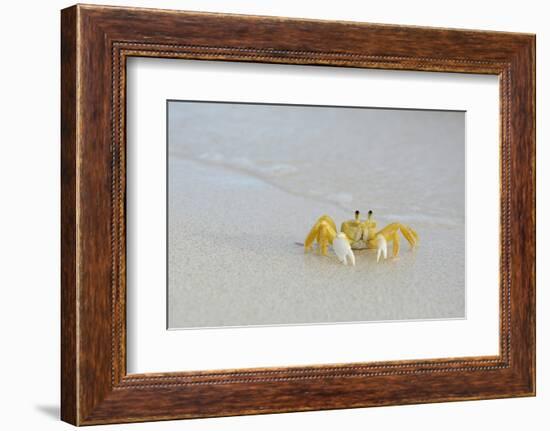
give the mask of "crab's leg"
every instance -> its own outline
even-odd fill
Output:
[[[314,241],[318,236],[318,226],[317,224],[312,227],[312,228],[308,234],[304,242],[304,251],[309,251],[312,247]]]
[[[393,235],[393,245],[392,249],[393,257],[397,257],[399,255],[400,245],[400,238],[397,230],[395,232]]]
[[[319,226],[317,240],[319,244],[320,248],[320,253],[325,256],[328,254],[328,245],[333,243],[333,241],[336,235],[336,232],[328,222],[322,221]]]
[[[416,246],[418,242],[418,234],[410,227],[400,223],[391,223],[382,229],[377,233],[384,236],[387,241],[392,241],[397,235],[399,230],[407,240],[412,248]],[[396,254],[394,251],[394,256],[397,256],[399,251],[399,245]]]
[[[328,245],[332,243],[336,235],[336,226],[332,218],[327,215],[322,215],[317,221],[311,229],[304,242],[304,248],[306,252],[310,250],[315,240],[319,243],[321,254],[326,255],[328,251]]]
[[[411,246],[411,247],[415,247],[417,245],[418,241],[418,235],[415,230],[408,226],[402,225],[401,226],[401,231],[403,235],[407,240]]]

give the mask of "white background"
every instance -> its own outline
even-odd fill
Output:
[[[128,220],[128,373],[316,364],[470,356],[498,355],[499,297],[498,293],[499,231],[497,223],[499,216],[499,129],[498,78],[494,76],[397,71],[375,71],[315,68],[278,65],[248,65],[147,58],[130,60],[128,68]],[[164,143],[166,139],[166,99],[212,100],[316,104],[462,110],[466,112],[466,217],[467,319],[339,324],[210,329],[166,330],[166,300],[164,286],[166,282],[166,157]],[[483,238],[483,247],[479,246],[478,238]],[[357,344],[356,339],[369,340]]]
[[[69,425],[58,422],[59,376],[59,67],[59,9],[71,3],[52,0],[3,3],[0,28],[3,46],[0,86],[2,112],[0,172],[2,203],[0,230],[0,284],[4,296],[0,302],[2,340],[0,396],[3,408],[0,420],[4,429],[70,429]],[[548,334],[550,301],[544,290],[549,274],[539,264],[537,293],[538,327],[538,398],[515,399],[261,416],[99,427],[109,429],[249,430],[290,428],[303,429],[379,429],[466,430],[489,426],[501,430],[524,429],[545,429],[550,419],[548,411],[550,375],[548,371]],[[358,1],[320,2],[289,0],[253,2],[230,0],[170,1],[117,1],[116,4],[198,10],[434,26],[532,32],[537,32],[537,115],[540,120],[550,116],[550,103],[548,59],[550,32],[544,1],[464,1],[450,3],[433,1],[362,2]],[[548,198],[544,186],[550,180],[548,171],[541,168],[550,164],[550,154],[545,144],[549,129],[545,121],[539,120],[537,129],[538,141],[538,262],[548,261],[543,245],[550,240],[548,227],[542,222],[550,216]]]

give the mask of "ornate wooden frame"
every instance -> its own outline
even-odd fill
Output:
[[[77,5],[62,11],[61,43],[62,47],[62,152],[62,248],[62,342],[61,419],[76,425],[359,407],[535,395],[535,35],[413,27],[127,8]],[[128,375],[126,371],[125,328],[125,67],[127,57],[136,56],[351,67],[493,74],[500,76],[501,136],[501,182],[500,355],[493,357],[463,357],[432,360],[344,364],[320,366]]]

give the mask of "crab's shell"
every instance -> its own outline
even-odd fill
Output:
[[[373,246],[369,246],[369,241],[373,239],[376,231],[376,223],[368,220],[365,221],[349,220],[342,223],[341,230],[351,240],[351,248],[357,250],[370,248]]]

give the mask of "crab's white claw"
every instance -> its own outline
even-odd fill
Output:
[[[348,257],[352,265],[355,265],[355,259],[354,254],[348,241],[344,233],[338,233],[333,242],[333,249],[339,260],[343,264],[347,265],[347,259]]]
[[[377,252],[377,261],[378,263],[382,255],[384,259],[387,259],[387,242],[384,236],[380,234],[376,236]]]
[[[350,248],[348,252],[348,256],[353,267],[354,265],[355,267],[355,257],[353,252],[351,248]]]

